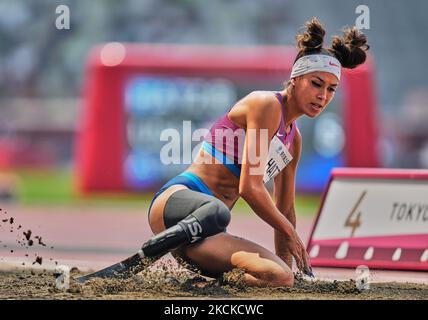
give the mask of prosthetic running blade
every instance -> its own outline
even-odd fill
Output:
[[[144,270],[152,261],[148,258],[144,258],[141,251],[133,255],[118,263],[112,265],[103,269],[87,275],[82,276],[76,279],[78,282],[82,283],[90,279],[95,278],[114,278],[125,279],[130,277]]]

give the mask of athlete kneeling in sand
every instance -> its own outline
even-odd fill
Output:
[[[306,26],[306,31],[296,36],[298,51],[292,70],[290,79],[282,92],[257,91],[249,94],[239,101],[222,117],[217,120],[206,137],[195,161],[186,171],[171,180],[156,193],[149,210],[149,221],[151,229],[156,235],[144,244],[140,252],[142,256],[153,257],[160,256],[169,251],[200,268],[203,275],[214,276],[238,267],[245,270],[245,283],[251,286],[293,286],[294,277],[291,269],[293,256],[300,271],[311,273],[308,256],[304,245],[296,231],[295,200],[295,175],[301,152],[301,137],[295,120],[304,115],[314,118],[320,114],[331,101],[338,86],[342,68],[354,68],[365,61],[368,48],[366,37],[356,28],[346,28],[343,37],[334,37],[330,48],[323,48],[324,29],[314,17]],[[243,198],[260,218],[273,227],[276,254],[253,242],[231,235],[225,231],[231,217],[230,211],[239,197]],[[274,193],[276,204],[272,200],[264,183],[274,177]],[[238,145],[239,138],[243,138],[244,144]],[[254,161],[254,155],[258,155],[258,161]]]

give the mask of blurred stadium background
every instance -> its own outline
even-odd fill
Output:
[[[293,45],[296,32],[309,17],[317,16],[325,26],[329,36],[339,33],[342,27],[355,24],[357,5],[364,4],[370,8],[370,30],[364,30],[370,42],[375,74],[374,90],[376,98],[377,130],[379,135],[376,144],[379,157],[379,166],[397,168],[428,168],[428,127],[425,123],[428,119],[428,85],[426,57],[428,43],[426,39],[428,2],[421,0],[407,1],[342,1],[338,0],[310,1],[272,0],[262,1],[126,0],[122,1],[98,0],[90,1],[0,0],[0,185],[3,202],[14,202],[29,206],[40,204],[73,205],[77,203],[102,204],[118,203],[122,205],[141,206],[141,199],[148,201],[155,190],[149,187],[141,189],[138,193],[105,193],[83,197],[76,192],[75,144],[83,112],[83,92],[85,77],[85,62],[91,49],[97,44],[115,42],[158,44],[259,45]],[[315,129],[317,124],[302,122],[304,145],[303,164],[300,169],[298,209],[302,214],[315,215],[319,197],[331,167],[343,164],[341,156],[346,143],[343,139],[343,124],[340,119],[340,105],[334,104],[330,111],[327,126],[336,130],[321,138]],[[69,31],[55,29],[56,7],[61,4],[69,6],[71,22]],[[321,162],[327,165],[315,172],[309,168]],[[308,195],[305,183],[313,183],[317,185]],[[212,116],[222,114],[229,105],[213,111]],[[266,90],[280,89],[281,82]],[[166,180],[166,175],[160,175],[162,181],[155,181],[158,185]],[[245,90],[261,89],[256,86]],[[289,74],[283,74],[284,81]]]

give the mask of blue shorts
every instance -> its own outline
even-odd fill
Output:
[[[149,213],[153,203],[156,199],[159,196],[168,188],[173,185],[181,184],[187,186],[191,190],[203,193],[209,195],[213,196],[212,192],[199,177],[194,174],[186,171],[175,177],[170,180],[164,185],[161,188],[155,195],[150,204],[149,209]]]

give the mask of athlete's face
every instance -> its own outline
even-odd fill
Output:
[[[294,85],[294,92],[298,107],[300,112],[312,118],[318,116],[327,106],[333,98],[339,82],[337,78],[333,74],[325,72],[313,72],[311,73],[297,77],[291,80]]]

